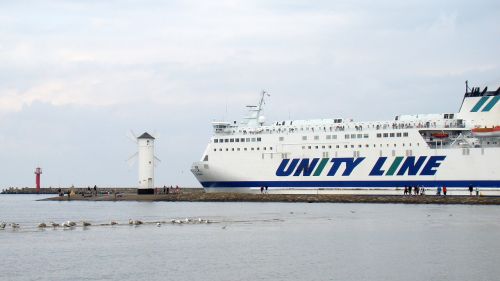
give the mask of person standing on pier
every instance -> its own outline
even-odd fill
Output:
[[[447,194],[447,190],[446,186],[443,186],[443,193],[445,197]]]
[[[469,188],[470,196],[472,196],[473,189],[473,185],[471,184],[470,183]]]

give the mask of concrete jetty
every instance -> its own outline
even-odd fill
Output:
[[[41,200],[58,201],[78,200],[89,201],[142,201],[151,202],[156,201],[179,202],[295,202],[318,203],[371,203],[424,204],[458,204],[481,205],[500,205],[500,196],[464,196],[460,195],[448,196],[424,195],[402,196],[404,195],[364,195],[342,194],[255,194],[233,193],[207,193],[200,191],[194,192],[184,192],[177,194],[135,195],[137,194],[123,194],[116,196],[113,194],[89,197],[78,195],[71,196],[53,197]]]

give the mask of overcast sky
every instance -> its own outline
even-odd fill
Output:
[[[473,86],[497,88],[500,84],[500,1],[465,0],[349,1],[274,0],[251,1],[229,0],[221,1],[99,0],[91,1],[49,0],[26,1],[0,1],[0,188],[11,186],[34,186],[34,167],[43,167],[42,183],[43,187],[63,185],[134,186],[137,181],[137,166],[129,167],[125,160],[136,151],[136,146],[125,135],[131,129],[139,134],[145,131],[157,133],[156,154],[162,161],[156,169],[156,185],[200,186],[189,171],[192,162],[199,160],[212,133],[211,120],[239,120],[244,113],[244,106],[256,102],[263,88],[271,94],[264,111],[268,120],[347,117],[357,120],[385,120],[403,113],[425,113],[454,112],[459,108],[467,78]]]

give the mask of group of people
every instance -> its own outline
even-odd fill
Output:
[[[413,186],[409,186],[405,185],[404,190],[404,195],[425,195],[425,187],[416,185],[412,187]],[[439,195],[443,195],[446,196],[448,191],[447,187],[445,185],[441,186],[436,187],[436,195],[441,196]],[[469,185],[468,189],[471,197],[473,195],[474,187],[471,185]],[[479,191],[477,187],[475,188],[476,194],[476,196],[479,196]]]
[[[421,195],[425,195],[425,187],[416,185],[417,186],[406,186],[405,184],[404,191],[404,195]],[[412,193],[413,190],[413,194]]]
[[[167,187],[164,185],[163,188],[163,194],[177,194],[181,193],[181,190],[179,186],[177,184],[175,188],[173,186]],[[156,193],[159,194],[159,192]]]
[[[267,194],[268,192],[268,186],[261,186],[260,189],[261,194]]]

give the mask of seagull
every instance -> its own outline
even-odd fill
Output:
[[[139,220],[134,220],[133,223],[135,225],[139,225],[143,224],[143,222]]]
[[[5,222],[1,222],[3,223],[0,223],[0,229],[5,229],[5,228],[7,224]]]
[[[128,223],[131,225],[133,224],[133,220],[131,219],[130,218]]]
[[[202,219],[200,218],[198,218],[198,223],[202,223]]]
[[[11,223],[12,228],[14,228],[15,229],[20,227],[20,225],[16,223]]]
[[[189,223],[191,220],[189,218],[185,218],[184,222],[187,223]]]
[[[157,227],[160,227],[161,225],[160,221],[159,223],[158,221],[156,224]]]
[[[223,229],[226,229],[227,225],[225,225],[221,228]]]
[[[44,228],[48,226],[44,223],[40,223],[39,225],[38,223],[38,228]]]
[[[76,223],[72,221],[67,221],[62,224],[64,227],[72,227],[76,226]]]
[[[83,225],[84,227],[92,225],[91,224],[91,223],[84,221],[83,220]]]
[[[50,223],[52,227],[59,227],[60,225],[60,224],[53,222]]]
[[[114,225],[119,224],[115,221],[110,221],[112,222],[109,224]]]

